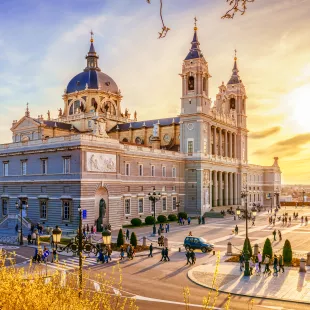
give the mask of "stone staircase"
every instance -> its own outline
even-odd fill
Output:
[[[15,227],[17,223],[20,229],[20,215],[18,214],[10,214],[8,215],[0,221],[0,228],[1,232],[5,230],[5,229],[10,231],[13,230],[15,231]],[[22,222],[23,226],[23,229],[30,229],[31,225],[31,224],[27,219],[23,218]]]

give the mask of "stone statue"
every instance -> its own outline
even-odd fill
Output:
[[[125,112],[125,117],[128,117],[128,109],[126,107]]]
[[[137,112],[135,110],[134,115],[134,119],[136,122],[137,118]]]
[[[100,207],[99,212],[99,216],[101,215],[102,218],[105,218],[106,212],[106,205],[104,199],[101,199],[99,205],[99,209]]]
[[[50,119],[50,113],[49,109],[47,113],[48,119],[49,121]]]
[[[62,108],[58,109],[59,113],[58,116],[62,116],[62,109],[60,109]]]

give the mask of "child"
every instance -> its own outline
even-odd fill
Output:
[[[120,254],[120,260],[123,260],[124,258],[124,250],[122,246]]]

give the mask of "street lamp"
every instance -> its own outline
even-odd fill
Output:
[[[236,210],[236,214],[239,216],[241,212],[239,206],[238,206]]]
[[[82,271],[82,252],[83,248],[82,241],[83,237],[82,232],[82,209],[79,204],[78,210],[79,214],[79,223],[78,242],[78,246],[79,264],[79,298],[81,297],[82,291],[83,276]]]
[[[149,193],[148,195],[149,199],[154,205],[154,220],[153,231],[153,235],[156,235],[156,202],[160,200],[161,199],[161,195],[160,192],[156,193],[155,191],[153,193]]]
[[[23,210],[23,206],[21,202],[22,201],[18,202],[17,200],[15,204],[16,208],[16,209],[20,210],[20,223],[21,227],[20,240],[20,245],[23,245],[23,227],[22,229],[23,223],[22,224],[23,219],[23,215],[22,210]],[[28,202],[25,206],[26,209],[28,209]]]
[[[248,192],[245,186],[244,188],[241,192],[241,199],[245,198],[245,203],[246,211],[245,209],[246,225],[246,245],[244,253],[245,259],[245,265],[244,276],[250,276],[249,261],[249,251],[248,246],[249,242],[248,235],[248,219],[247,200]]]
[[[102,233],[102,240],[104,245],[108,247],[111,245],[111,231],[107,229],[105,229]]]
[[[252,208],[252,213],[253,217],[256,217],[257,213],[257,211],[255,207]]]
[[[62,231],[57,225],[55,229],[53,229],[52,234],[53,243],[56,244],[56,249],[57,251],[57,246],[59,242],[60,244],[62,233]]]

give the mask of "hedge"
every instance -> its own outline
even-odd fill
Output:
[[[177,214],[169,214],[168,217],[169,220],[172,221],[176,221],[178,219],[176,215]]]
[[[149,225],[151,225],[155,223],[155,220],[153,216],[147,216],[145,219],[145,223]]]
[[[160,215],[157,217],[157,221],[160,223],[163,223],[167,222],[167,217],[164,215]]]
[[[142,222],[140,218],[134,218],[131,220],[131,224],[134,226],[141,226],[142,224]]]

